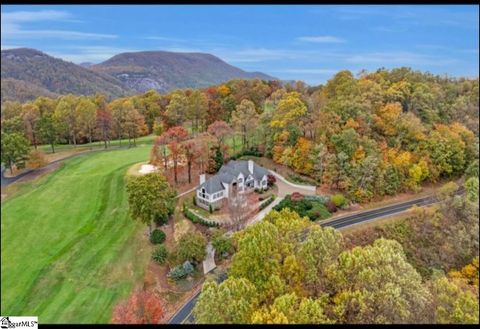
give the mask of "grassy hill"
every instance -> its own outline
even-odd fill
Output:
[[[21,101],[29,100],[41,95],[49,96],[49,93],[56,94],[66,94],[70,93],[82,95],[92,95],[98,92],[106,94],[110,98],[120,97],[129,93],[120,81],[111,76],[96,72],[80,66],[48,55],[37,50],[26,48],[1,50],[1,63],[2,101],[8,99],[13,99]],[[21,94],[17,94],[17,90],[22,90]],[[4,83],[8,84],[4,87]]]
[[[65,166],[39,180],[21,184],[16,194],[1,202],[1,254],[2,258],[1,275],[1,314],[37,314],[42,323],[106,323],[110,322],[113,305],[130,293],[134,283],[142,282],[144,267],[150,257],[151,247],[145,235],[146,226],[133,221],[128,214],[128,205],[124,177],[126,170],[135,163],[148,159],[150,147],[141,146],[131,149],[110,151],[83,155],[66,161]]]
[[[242,78],[247,79],[257,78],[268,80],[273,80],[274,78],[262,73],[256,72],[247,72],[228,64],[217,57],[210,54],[202,53],[181,53],[161,51],[143,51],[145,52],[125,53],[119,54],[104,62],[90,67],[93,71],[109,74],[123,82],[126,87],[133,89],[139,92],[144,92],[150,89],[155,89],[160,92],[163,92],[179,88],[201,88],[221,83],[229,80]]]

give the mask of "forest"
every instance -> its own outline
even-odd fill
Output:
[[[315,324],[333,324],[478,323],[478,178],[474,177],[465,187],[467,192],[465,196],[455,196],[453,187],[448,184],[441,189],[440,198],[446,203],[437,210],[430,209],[418,211],[400,227],[397,222],[397,230],[387,229],[384,236],[368,234],[364,230],[346,237],[339,231],[329,227],[323,228],[287,208],[280,211],[271,211],[265,219],[233,235],[235,250],[228,278],[219,284],[212,280],[205,284],[194,310],[194,315],[198,323]],[[393,240],[406,232],[401,240]]]
[[[478,167],[479,97],[479,79],[456,79],[429,74],[406,68],[391,69],[380,69],[375,72],[361,72],[356,78],[350,71],[340,71],[324,85],[310,87],[301,82],[284,85],[277,81],[247,80],[233,80],[223,84],[203,89],[176,90],[167,94],[160,94],[154,91],[108,101],[104,95],[86,96],[67,95],[56,98],[41,97],[26,103],[4,101],[1,108],[2,144],[2,161],[8,166],[22,167],[32,154],[28,146],[36,148],[40,144],[50,144],[53,153],[57,143],[79,144],[94,141],[102,141],[107,149],[110,140],[128,138],[128,146],[134,146],[136,138],[152,133],[158,136],[151,158],[152,162],[166,164],[168,156],[175,164],[181,159],[199,162],[206,170],[215,171],[215,157],[227,158],[238,151],[263,155],[291,168],[299,174],[310,177],[327,189],[340,191],[353,201],[364,202],[406,191],[419,191],[423,183],[461,176],[464,172]]]

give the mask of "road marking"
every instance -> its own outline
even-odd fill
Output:
[[[190,316],[190,314],[191,316],[193,312],[193,308],[192,307],[192,311],[185,316],[184,320],[181,321],[182,324],[186,323],[186,322]]]

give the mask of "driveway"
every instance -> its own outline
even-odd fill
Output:
[[[316,186],[308,185],[295,184],[288,181],[281,175],[269,169],[270,174],[271,174],[277,178],[276,184],[278,188],[278,196],[282,198],[289,194],[296,192],[306,195],[316,195]]]

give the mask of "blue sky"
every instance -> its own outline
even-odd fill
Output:
[[[461,6],[394,5],[380,6],[332,6],[314,5],[296,6],[290,5],[196,6],[134,5],[102,6],[86,5],[42,6],[32,5],[18,6],[1,5],[1,49],[21,47],[34,48],[75,63],[88,62],[98,63],[120,52],[151,50],[165,50],[187,52],[206,52],[216,55],[231,64],[248,71],[260,71],[282,79],[303,80],[310,84],[325,83],[337,70],[348,69],[355,73],[362,69],[375,70],[381,67],[389,68],[406,66],[438,74],[475,77],[479,76],[479,5]]]

